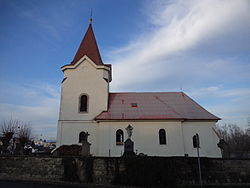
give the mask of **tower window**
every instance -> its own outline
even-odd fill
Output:
[[[123,131],[120,129],[119,128],[116,132],[116,145],[123,145],[124,140]]]
[[[166,145],[166,131],[164,129],[160,129],[159,132],[159,144],[162,145]]]
[[[88,106],[88,96],[86,95],[82,95],[80,96],[79,107],[79,112],[87,112]]]

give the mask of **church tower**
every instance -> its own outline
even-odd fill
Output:
[[[85,127],[89,123],[94,122],[94,118],[103,111],[107,111],[108,106],[109,86],[109,82],[111,82],[111,65],[103,63],[93,31],[92,24],[92,18],[88,27],[88,28],[78,49],[73,60],[70,64],[64,65],[61,69],[64,74],[64,78],[62,82],[61,91],[60,112],[59,110],[58,133],[57,137],[58,142],[57,145],[77,143],[77,138],[79,131],[89,129]],[[67,130],[75,129],[76,136],[73,135],[68,135]],[[73,137],[75,139],[69,138],[64,138],[67,137]]]

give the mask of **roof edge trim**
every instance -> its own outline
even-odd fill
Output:
[[[111,71],[111,70],[109,66],[104,64],[102,65],[98,65],[93,62],[87,55],[85,55],[78,61],[76,62],[78,63],[72,64],[67,64],[61,67],[61,69],[63,72],[68,69],[74,69],[78,67],[84,60],[88,60],[96,69],[106,69],[107,71]]]

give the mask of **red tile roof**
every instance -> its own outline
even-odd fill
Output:
[[[92,27],[92,24],[90,23],[86,33],[85,34],[85,35],[72,62],[71,61],[71,65],[73,65],[78,61],[85,55],[86,55],[97,65],[103,65],[103,64],[99,51],[97,44]]]
[[[150,93],[109,93],[109,106],[108,111],[103,112],[96,117],[96,120],[219,120],[221,119],[210,113],[194,101],[183,92],[154,92]]]

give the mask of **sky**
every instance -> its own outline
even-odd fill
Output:
[[[243,128],[247,128],[250,115],[250,0],[135,0],[107,0],[103,1],[97,0],[0,0],[0,121],[11,119],[18,119],[31,124],[34,135],[49,139],[56,137],[56,132],[59,109],[60,93],[60,85],[63,78],[63,74],[60,67],[71,62],[88,27],[91,9],[93,10],[93,27],[103,62],[107,64],[112,64],[113,78],[110,87],[111,92],[132,92],[183,91],[210,112],[221,118],[219,124],[236,124]]]

